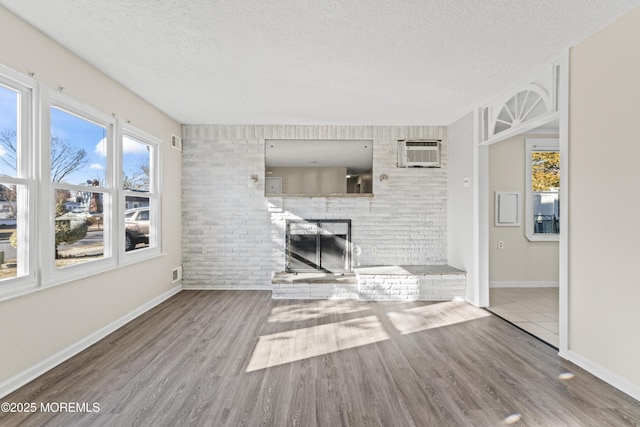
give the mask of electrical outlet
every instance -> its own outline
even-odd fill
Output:
[[[377,254],[378,250],[378,246],[374,245],[373,246],[372,244],[371,249],[372,254]]]
[[[502,250],[503,248],[504,250],[504,241],[500,240],[502,241],[498,241],[498,249]]]

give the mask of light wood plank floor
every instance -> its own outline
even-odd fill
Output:
[[[5,398],[2,402],[96,402],[101,407],[99,413],[64,413],[0,414],[0,425],[52,426],[296,426],[493,426],[509,424],[527,426],[613,426],[640,425],[640,403],[557,356],[552,348],[495,316],[463,302],[366,302],[346,300],[316,300],[310,301],[270,300],[270,292],[248,291],[183,291],[83,352]]]

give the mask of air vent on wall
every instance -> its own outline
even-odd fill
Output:
[[[171,137],[171,146],[176,149],[180,151],[182,151],[182,140],[181,138],[177,136],[172,134]]]
[[[180,280],[182,280],[182,266],[175,267],[177,268],[172,269],[172,283],[174,283]]]
[[[441,167],[440,152],[441,140],[400,140],[398,148],[398,167]]]

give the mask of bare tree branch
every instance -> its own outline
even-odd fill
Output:
[[[16,131],[5,130],[0,133],[0,146],[2,149],[2,155],[0,155],[0,161],[12,169],[16,171],[17,159],[16,136]]]
[[[51,153],[51,176],[53,182],[59,182],[63,181],[65,177],[83,167],[88,161],[88,153],[83,149],[74,150],[70,143],[67,141],[52,134],[50,147]]]

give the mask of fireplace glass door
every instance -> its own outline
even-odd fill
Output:
[[[351,224],[350,220],[288,220],[286,230],[287,271],[294,272],[320,271],[334,273],[351,271],[350,248],[350,230]]]

